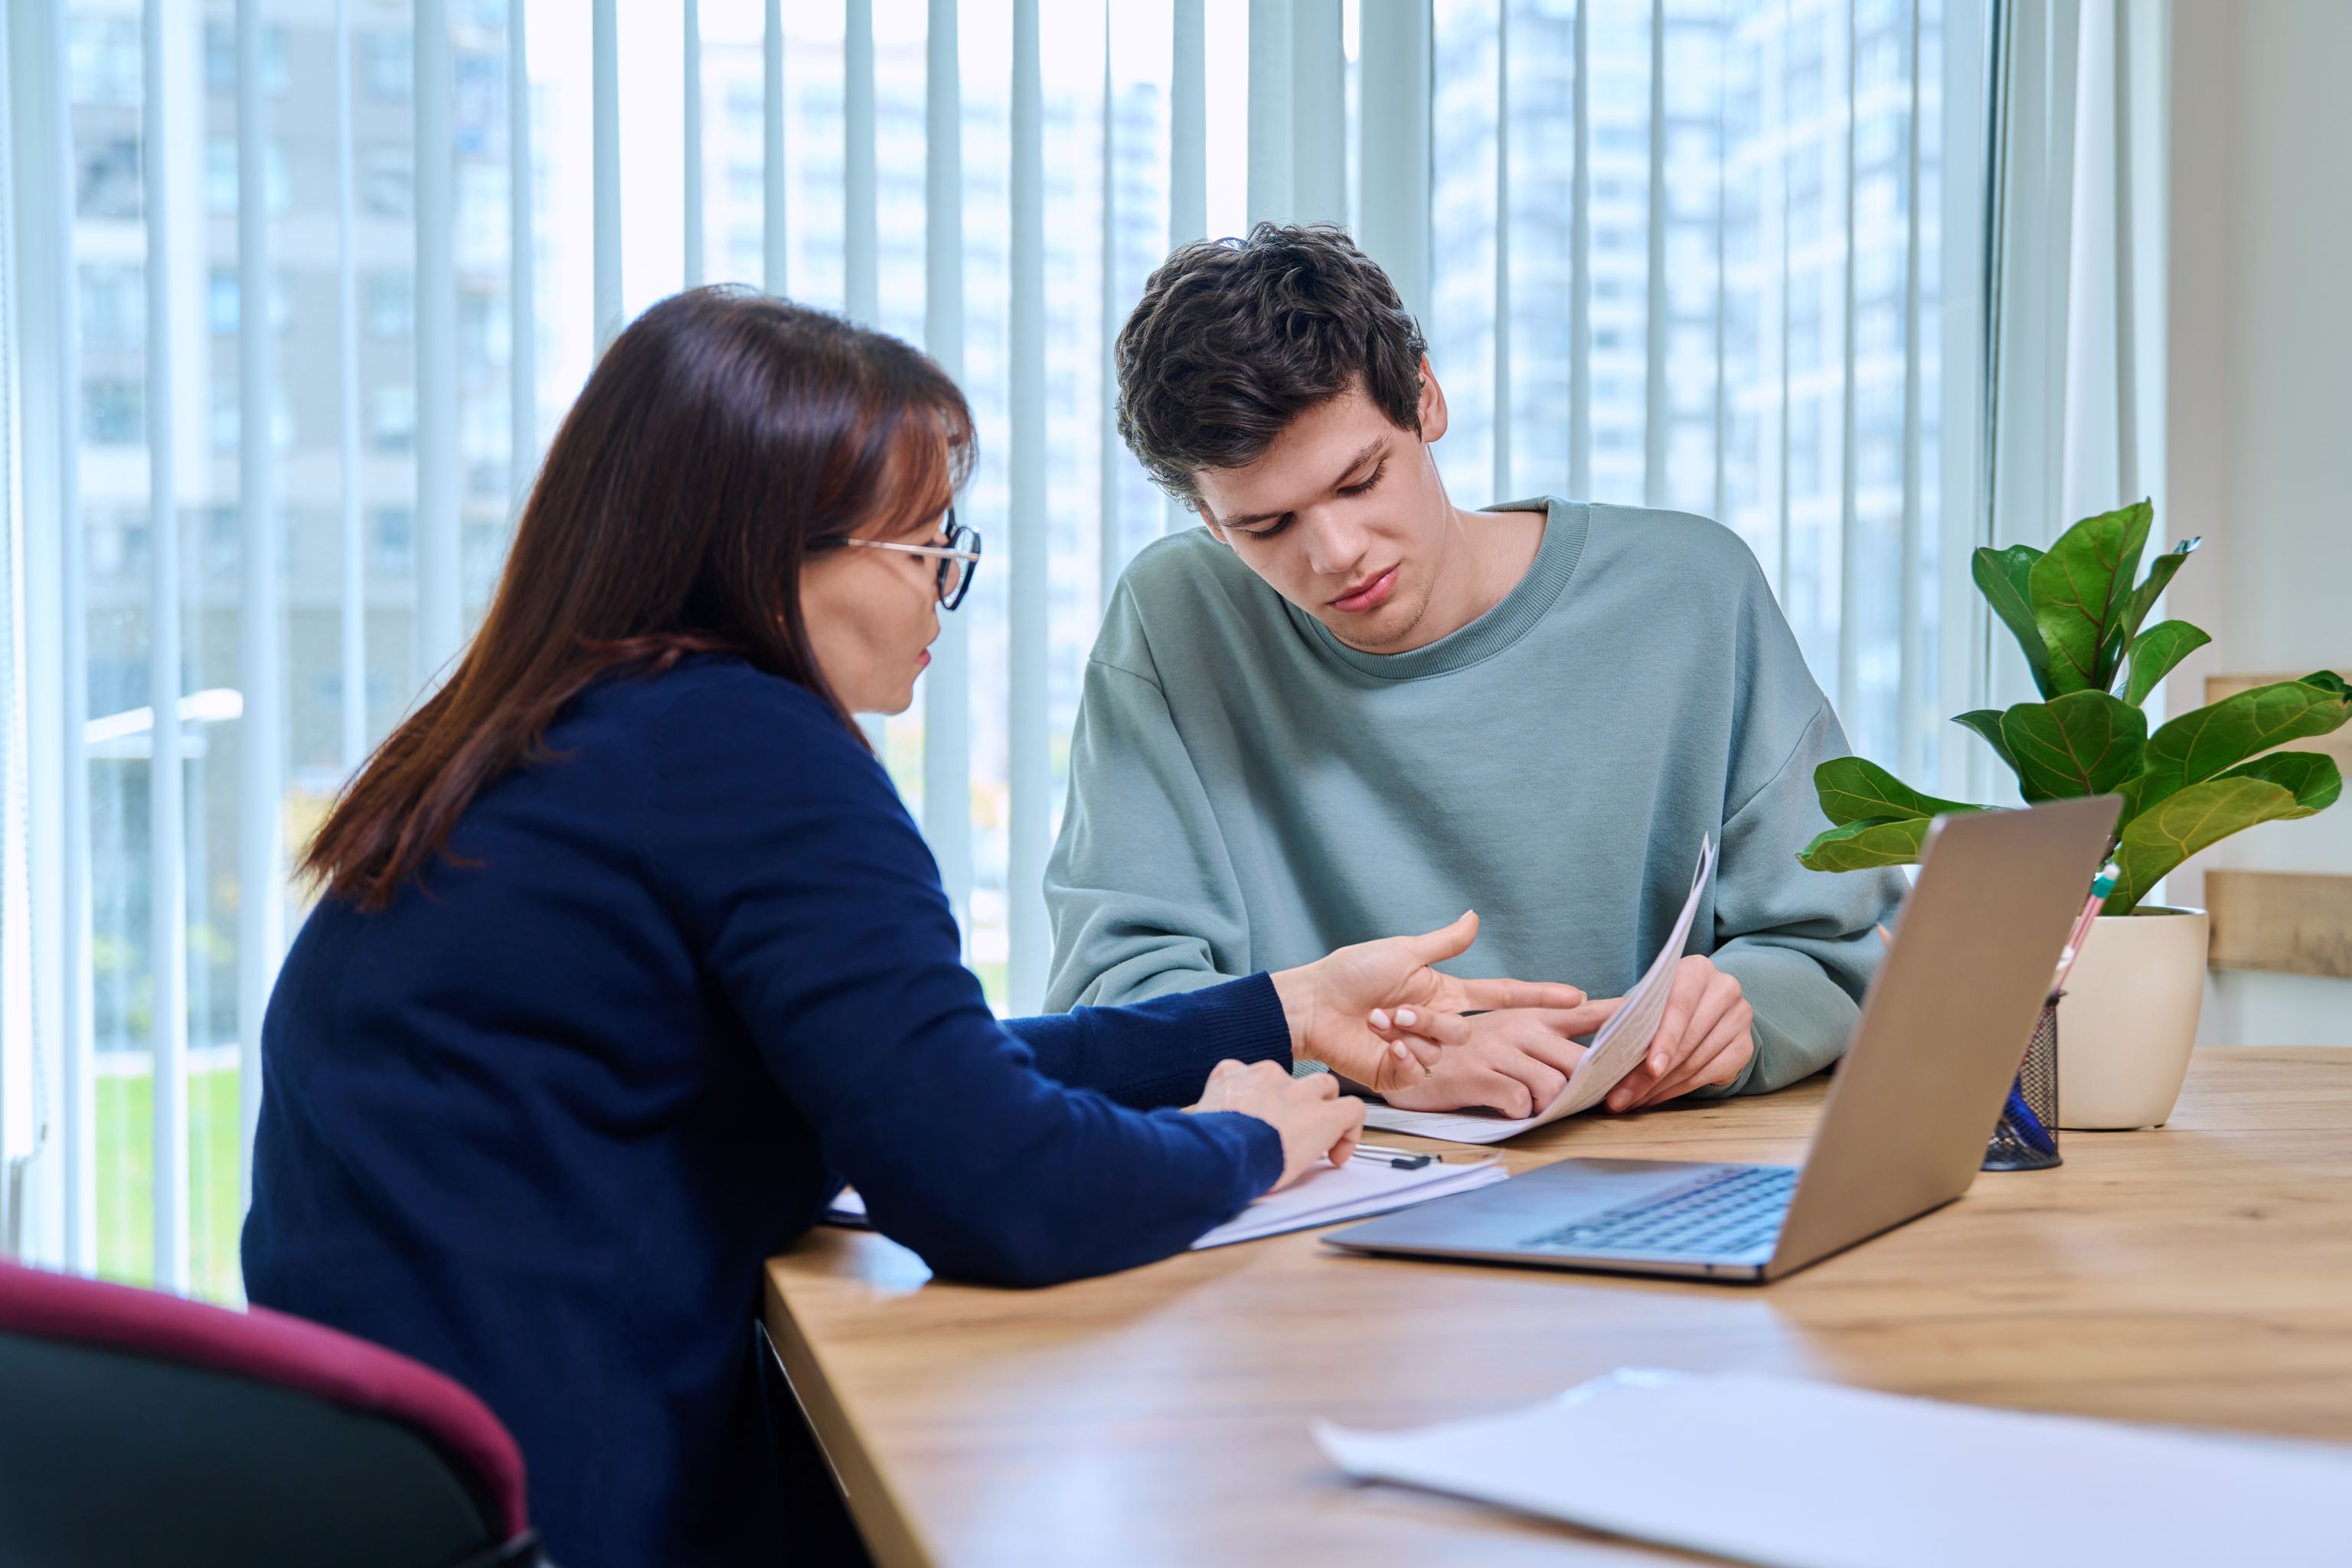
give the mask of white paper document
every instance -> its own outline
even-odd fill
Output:
[[[2131,1564],[2133,1568],[2342,1567],[2352,1561],[2352,1451],[1965,1405],[1758,1374],[1699,1375],[1624,1369],[1526,1410],[1389,1434],[1317,1425],[1315,1436],[1328,1456],[1354,1479],[1389,1480],[1476,1500],[1613,1534],[1772,1568],[1985,1568],[1986,1563]]]
[[[1434,1161],[1417,1169],[1401,1169],[1369,1160],[1352,1160],[1343,1166],[1319,1168],[1289,1187],[1258,1198],[1232,1219],[1208,1231],[1191,1245],[1196,1251],[1277,1234],[1383,1214],[1505,1180],[1507,1174],[1497,1156],[1472,1162],[1449,1163]],[[863,1197],[853,1189],[844,1189],[824,1215],[829,1223],[863,1226],[868,1222]]]
[[[1556,1099],[1529,1118],[1510,1119],[1486,1111],[1433,1112],[1375,1105],[1367,1110],[1367,1126],[1440,1140],[1479,1144],[1492,1143],[1595,1106],[1640,1064],[1661,1023],[1671,992],[1675,966],[1684,952],[1702,894],[1715,867],[1716,848],[1711,838],[1705,840],[1686,900],[1670,935],[1616,1013],[1596,1033],[1586,1053]]]
[[[1450,1164],[1436,1161],[1417,1169],[1402,1170],[1369,1160],[1351,1160],[1342,1166],[1318,1168],[1288,1188],[1258,1198],[1234,1218],[1205,1234],[1192,1245],[1198,1250],[1282,1233],[1383,1214],[1505,1180],[1508,1174],[1497,1156]]]

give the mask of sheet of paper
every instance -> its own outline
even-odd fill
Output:
[[[2352,1556],[2352,1451],[1965,1405],[1757,1374],[1697,1375],[1625,1369],[1534,1406],[1498,1415],[1399,1432],[1370,1433],[1317,1424],[1318,1443],[1352,1478],[1402,1482],[1623,1536],[1772,1568],[1984,1568],[1987,1563],[2130,1563],[2136,1568],[2209,1568],[2239,1563],[2273,1568],[2343,1568]]]
[[[1387,1213],[1506,1179],[1507,1173],[1497,1156],[1466,1163],[1441,1163],[1406,1170],[1362,1160],[1317,1170],[1285,1190],[1260,1197],[1232,1219],[1204,1234],[1192,1245],[1193,1251]],[[863,1226],[868,1223],[863,1197],[853,1189],[844,1189],[826,1212],[828,1223]]]
[[[1597,1105],[1622,1079],[1638,1067],[1661,1022],[1671,994],[1675,967],[1684,952],[1702,894],[1714,868],[1717,849],[1710,837],[1703,845],[1688,894],[1671,933],[1620,1008],[1595,1035],[1587,1052],[1557,1098],[1531,1117],[1512,1119],[1484,1111],[1427,1112],[1384,1106],[1368,1108],[1368,1127],[1465,1143],[1489,1144]]]
[[[1501,1181],[1508,1174],[1497,1156],[1464,1163],[1433,1163],[1416,1170],[1402,1170],[1367,1161],[1352,1160],[1344,1166],[1318,1169],[1289,1188],[1259,1198],[1234,1217],[1192,1243],[1195,1250],[1387,1213]]]

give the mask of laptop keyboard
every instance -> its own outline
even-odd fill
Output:
[[[1553,1248],[1574,1251],[1621,1250],[1657,1253],[1744,1254],[1774,1239],[1779,1230],[1799,1173],[1792,1168],[1752,1167],[1721,1172],[1646,1201],[1598,1214],[1530,1237],[1520,1244],[1525,1248]]]

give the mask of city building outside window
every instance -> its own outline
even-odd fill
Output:
[[[376,385],[369,393],[369,428],[372,444],[378,452],[405,453],[413,449],[415,431],[416,400],[414,384],[397,383]]]
[[[216,95],[233,95],[236,89],[237,60],[235,24],[230,21],[206,22],[204,32],[204,50],[206,89]],[[261,34],[262,86],[265,95],[278,99],[289,93],[291,82],[287,52],[287,37],[284,27],[264,25]],[[135,40],[129,55],[134,62],[139,58]]]
[[[359,34],[362,62],[360,76],[369,97],[382,102],[406,102],[412,98],[414,88],[414,47],[409,31],[372,28]]]
[[[415,293],[412,271],[369,271],[363,279],[365,321],[370,336],[381,341],[404,341],[413,336],[415,328]]]
[[[84,384],[83,440],[90,445],[102,447],[136,446],[145,439],[143,384],[136,379],[108,377],[87,379]]]
[[[138,219],[142,214],[142,193],[139,141],[134,133],[109,136],[77,148],[77,209],[79,216],[106,219]]]

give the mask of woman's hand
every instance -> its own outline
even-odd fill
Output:
[[[1593,1033],[1622,1005],[1622,998],[1609,998],[1568,1008],[1523,1007],[1483,1013],[1464,1020],[1468,1034],[1463,1044],[1448,1046],[1424,1081],[1387,1094],[1389,1104],[1417,1110],[1445,1110],[1484,1106],[1513,1118],[1530,1116],[1550,1103],[1561,1091],[1587,1050],[1573,1038]]]
[[[1573,1009],[1586,1003],[1584,993],[1572,985],[1500,979],[1462,980],[1429,967],[1466,952],[1478,932],[1478,917],[1471,911],[1444,929],[1420,935],[1382,939],[1339,949],[1315,963],[1272,975],[1290,1025],[1294,1056],[1322,1061],[1338,1074],[1389,1097],[1424,1082],[1442,1061],[1441,1047],[1468,1043],[1472,1022],[1458,1016],[1470,1009]]]
[[[1363,1101],[1339,1094],[1338,1082],[1328,1073],[1296,1079],[1282,1067],[1264,1060],[1248,1066],[1228,1059],[1213,1068],[1193,1111],[1232,1111],[1257,1118],[1274,1127],[1281,1138],[1284,1169],[1269,1192],[1288,1185],[1320,1165],[1345,1166],[1361,1135],[1364,1119]]]

